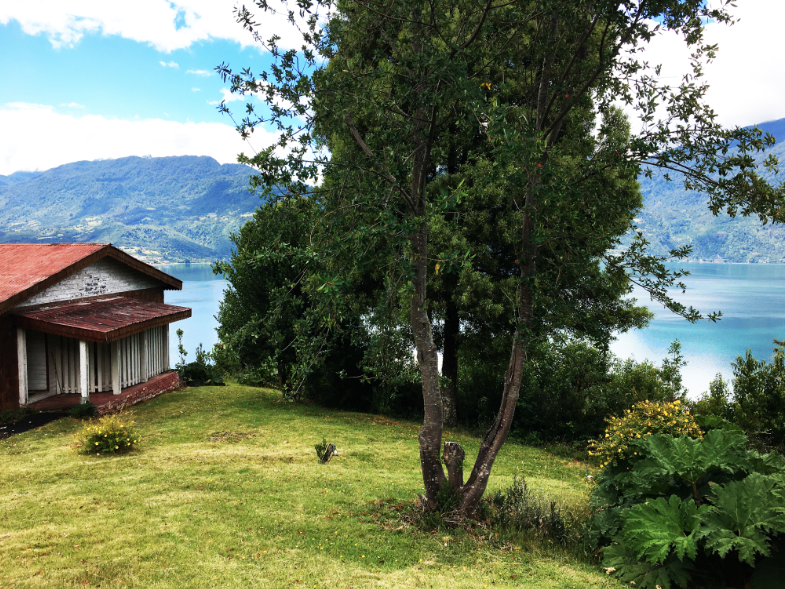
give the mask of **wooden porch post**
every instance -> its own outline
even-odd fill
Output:
[[[110,342],[110,360],[111,368],[112,390],[114,395],[121,395],[120,366],[119,341]]]
[[[164,331],[164,339],[163,343],[164,351],[164,355],[163,368],[162,372],[170,370],[169,344],[170,329],[170,325],[166,324],[163,329]]]
[[[20,406],[25,406],[28,402],[28,382],[27,359],[26,333],[24,328],[17,328],[17,347],[18,369],[19,393],[19,402]]]
[[[149,331],[147,330],[140,333],[140,382],[145,382],[148,380],[150,371],[148,362],[149,342]]]
[[[85,403],[89,402],[90,393],[89,392],[89,365],[88,342],[79,339],[79,391],[81,395],[81,403]]]

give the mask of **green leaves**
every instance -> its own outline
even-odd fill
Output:
[[[605,509],[593,517],[590,532],[591,539],[610,541],[611,545],[603,549],[603,565],[625,582],[634,582],[639,587],[669,587],[672,582],[686,588],[694,563],[706,562],[705,557],[712,554],[729,560],[727,566],[732,567],[734,561],[755,567],[756,559],[771,556],[772,535],[785,533],[785,461],[778,455],[762,455],[746,449],[746,437],[738,432],[716,429],[708,433],[703,440],[656,435],[637,443],[640,461],[606,469],[599,478],[600,483],[592,498],[593,505],[605,504]],[[715,573],[704,566],[700,572],[703,582]]]
[[[767,557],[770,553],[770,539],[766,532],[785,532],[785,502],[782,498],[782,477],[768,476],[754,473],[742,481],[734,481],[722,486],[718,485],[714,487],[711,499],[714,507],[702,516],[703,529],[700,534],[706,541],[706,547],[724,558],[732,550],[738,551],[740,560],[754,566],[755,555],[760,554]]]
[[[615,573],[620,581],[641,589],[671,589],[673,582],[680,587],[687,587],[691,577],[690,572],[695,568],[690,561],[682,561],[672,556],[665,562],[659,565],[647,562],[641,562],[630,548],[622,543],[615,542],[603,550],[603,566],[608,574]]]
[[[709,506],[698,507],[693,500],[683,501],[673,494],[667,501],[663,498],[635,506],[626,512],[623,517],[624,521],[622,536],[636,554],[640,560],[660,564],[664,562],[673,550],[679,560],[684,560],[685,556],[691,559],[696,557],[698,546],[697,541],[700,525],[699,515],[709,510]]]
[[[684,480],[691,485],[695,485],[703,477],[710,472],[723,471],[731,473],[750,465],[744,454],[746,438],[743,434],[721,430],[711,430],[703,441],[684,436],[677,438],[664,435],[655,435],[639,444],[648,459],[636,465],[636,470],[639,474],[670,476]],[[695,496],[696,501],[700,497]]]

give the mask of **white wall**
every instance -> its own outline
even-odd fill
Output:
[[[17,306],[23,307],[45,303],[77,299],[82,298],[152,288],[162,286],[161,282],[111,258],[103,258],[95,263],[41,292]]]

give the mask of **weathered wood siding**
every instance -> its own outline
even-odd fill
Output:
[[[17,342],[16,328],[10,315],[0,315],[0,411],[18,408],[19,404],[19,386],[17,352],[16,348]]]
[[[46,334],[36,331],[28,330],[26,334],[26,338],[28,391],[31,393],[36,392],[44,392],[49,390],[48,368],[47,357],[47,338]]]
[[[104,258],[32,297],[18,306],[21,307],[83,298],[160,287],[161,282],[113,259]]]

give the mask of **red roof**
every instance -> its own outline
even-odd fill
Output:
[[[0,313],[28,299],[43,290],[107,256],[111,257],[163,282],[166,288],[182,289],[181,281],[121,251],[110,244],[91,243],[27,244],[0,244]]]
[[[109,343],[146,330],[190,317],[192,309],[171,305],[137,300],[124,297],[115,297],[101,300],[48,305],[29,309],[24,308],[13,311],[18,326],[47,333],[89,341]]]

